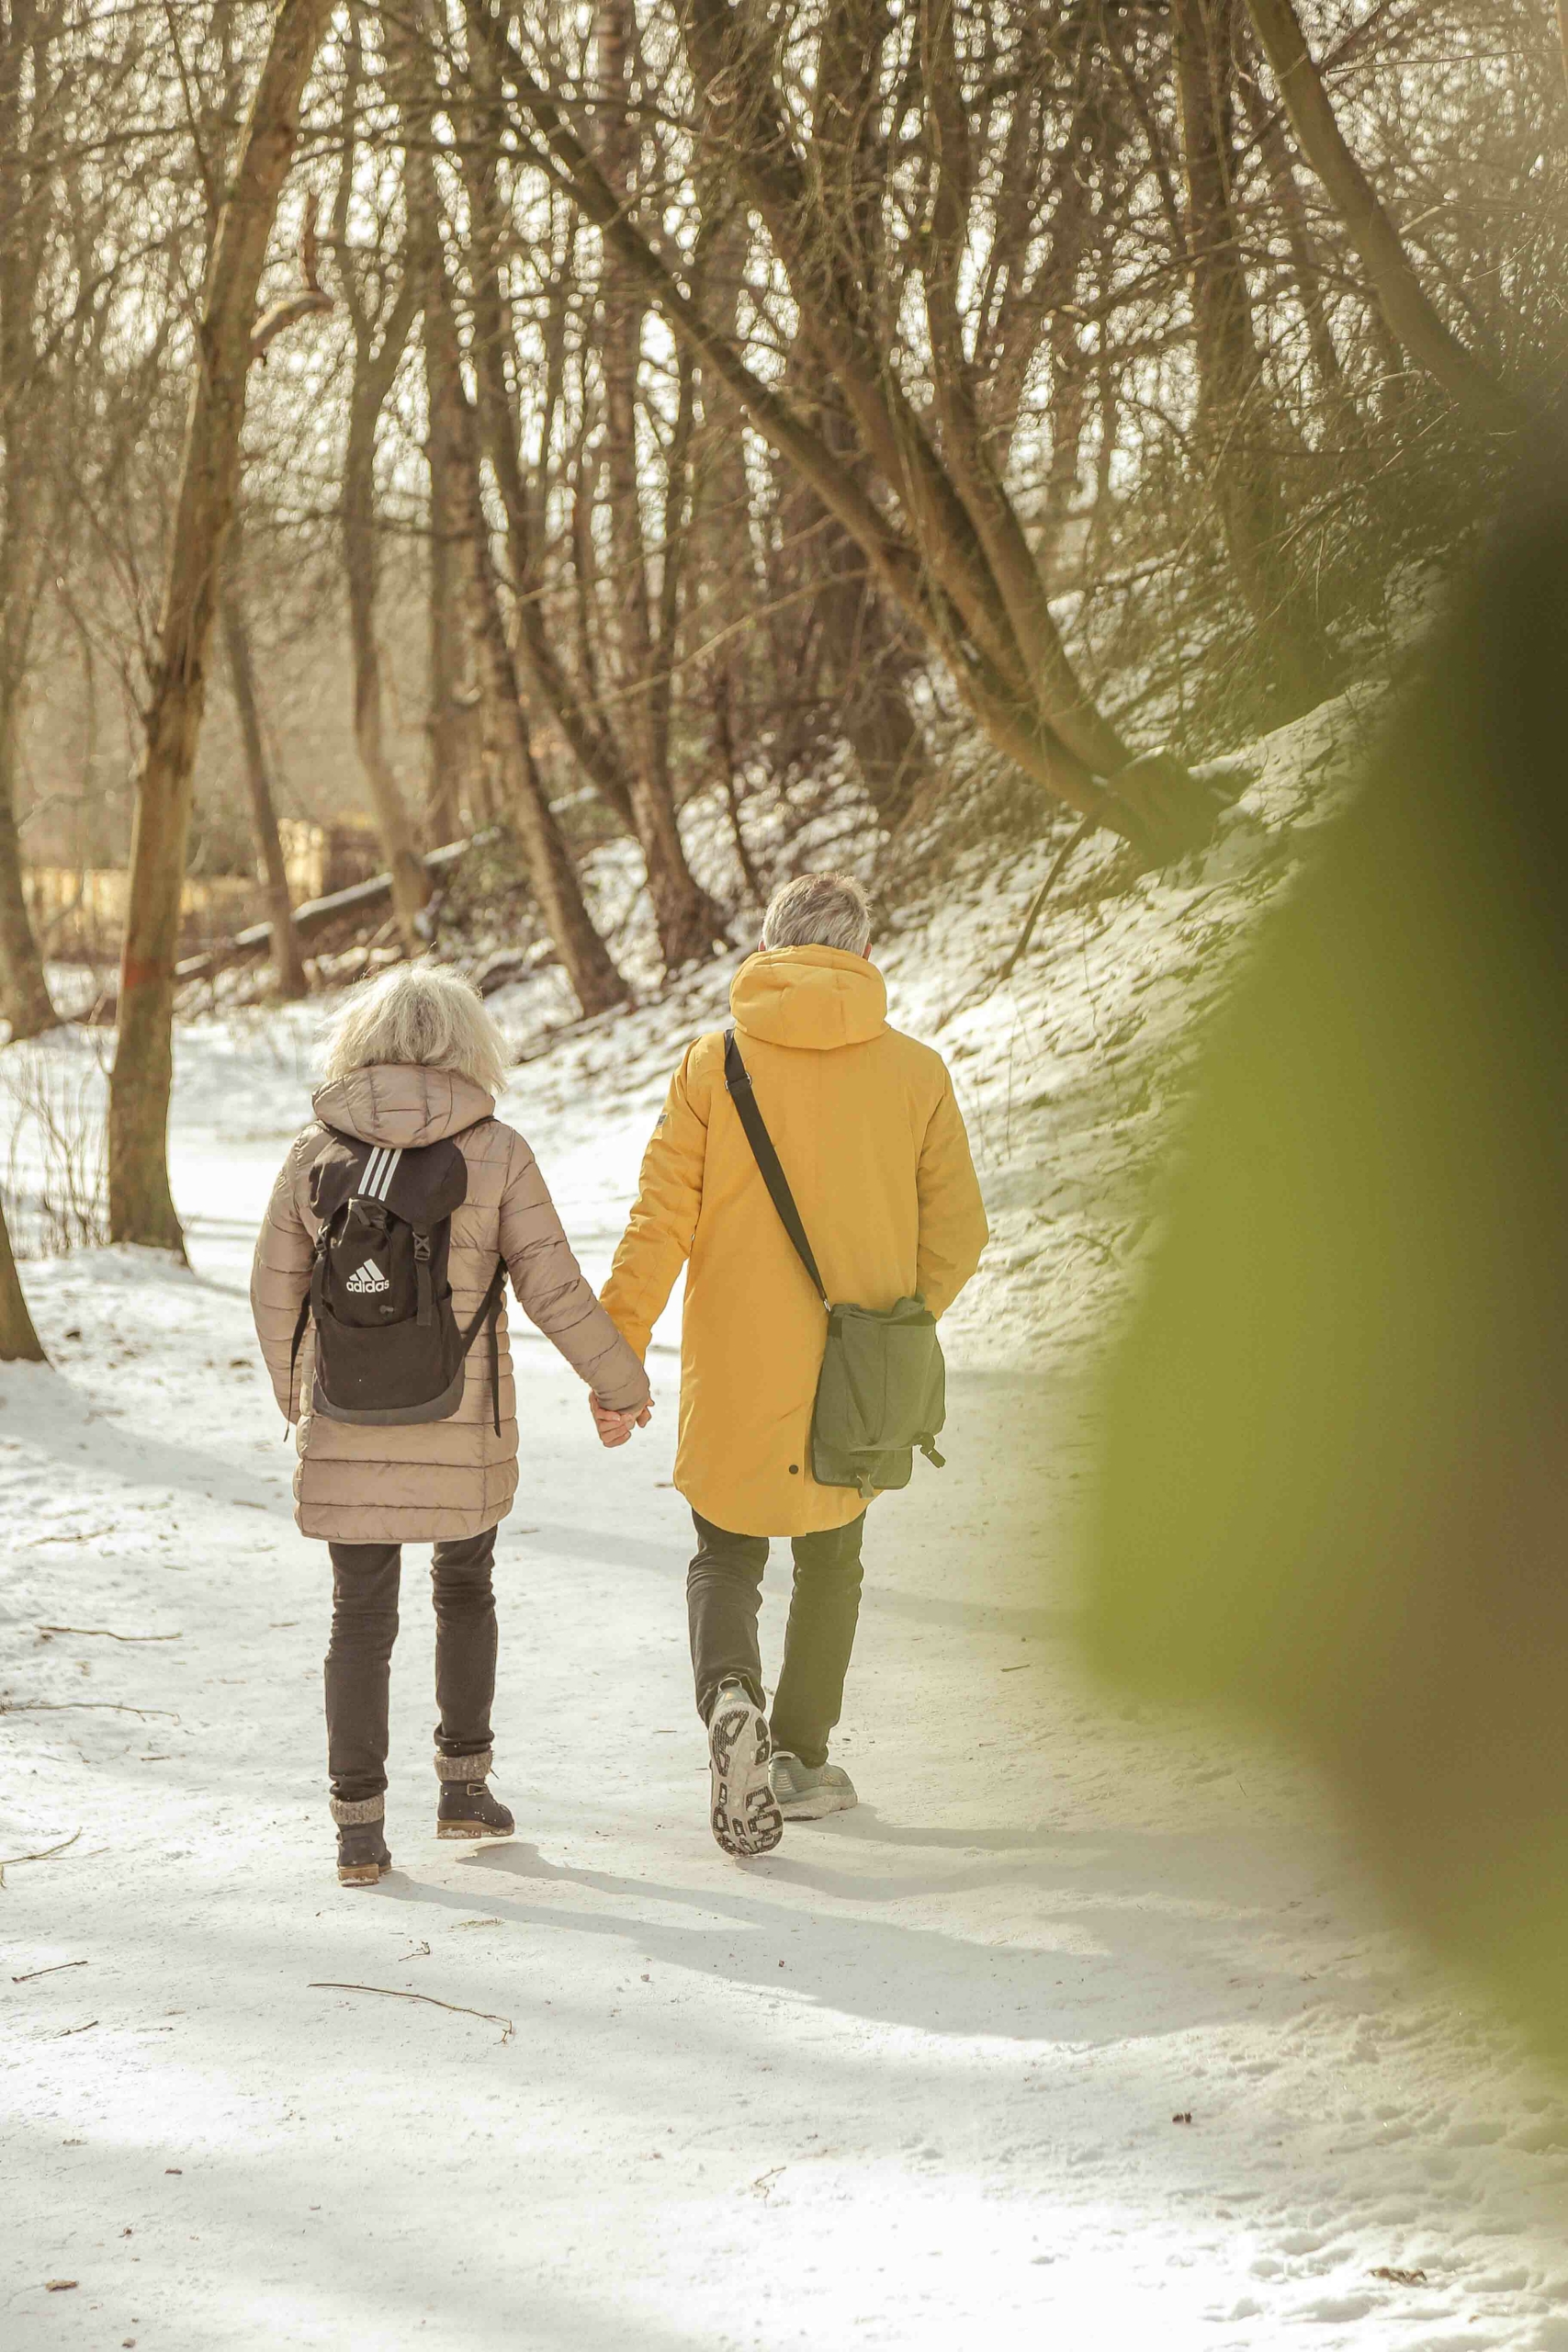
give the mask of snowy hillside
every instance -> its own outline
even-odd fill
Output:
[[[1050,841],[1010,854],[976,846],[947,868],[940,891],[899,913],[897,930],[873,943],[895,1023],[939,1047],[950,1064],[982,1177],[994,1237],[979,1274],[944,1324],[944,1345],[956,1362],[1035,1365],[1060,1348],[1075,1361],[1108,1338],[1131,1261],[1148,1226],[1151,1174],[1166,1140],[1207,1010],[1219,999],[1261,908],[1288,880],[1314,827],[1338,807],[1376,713],[1376,695],[1364,690],[1339,698],[1238,755],[1258,777],[1226,817],[1214,847],[1175,868],[1124,881],[1119,845],[1103,836],[1080,847],[1046,907],[1029,951],[1005,983],[994,985],[1058,846]],[[651,1125],[674,1064],[693,1036],[724,1023],[736,956],[717,959],[639,1012],[606,1018],[539,1055],[559,1000],[552,977],[502,990],[491,1003],[530,1059],[518,1075],[512,1100],[521,1124],[596,1158],[603,1120],[615,1122],[617,1146]]]
[[[516,1841],[473,1851],[434,1842],[423,1560],[405,1563],[388,1822],[396,1871],[374,1892],[336,1886],[321,1768],[324,1560],[291,1526],[288,1453],[250,1337],[244,1277],[265,1190],[306,1106],[315,1007],[195,1021],[180,1035],[172,1159],[194,1271],[141,1253],[80,1250],[22,1269],[52,1366],[0,1374],[0,1921],[5,1932],[2,2341],[19,2351],[245,2352],[281,2343],[390,2352],[776,2352],[1050,2346],[1552,2352],[1568,2348],[1568,2102],[1384,1923],[1314,1788],[1279,1759],[1111,1702],[1085,1681],[1072,1638],[1078,1508],[1091,1444],[1086,1389],[1150,1216],[1148,1181],[1201,1016],[1292,862],[1286,839],[1334,804],[1359,726],[1343,704],[1261,747],[1261,776],[1204,858],[1109,894],[1089,845],[1012,981],[987,995],[1048,859],[970,860],[881,948],[897,1019],[948,1053],[980,1159],[998,1238],[952,1325],[950,1464],[873,1514],[863,1625],[840,1743],[863,1803],[742,1867],[714,1848],[688,1681],[682,1588],[691,1522],[673,1489],[674,1326],[655,1338],[655,1424],[621,1454],[597,1450],[576,1382],[536,1335],[517,1334],[524,1483],[501,1544],[497,1783],[520,1819]],[[656,1004],[563,1037],[520,1066],[503,1108],[533,1140],[590,1272],[606,1270],[651,1119],[681,1046],[722,1017],[728,966],[714,965]],[[91,1108],[101,1080],[80,1032],[0,1067],[28,1100]],[[530,1054],[556,1000],[545,976],[493,1000]],[[19,1125],[12,1185],[61,1191],[33,1112]],[[774,1558],[764,1611],[765,1656],[776,1660],[788,1570]]]

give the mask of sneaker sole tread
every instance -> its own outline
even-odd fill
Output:
[[[751,1859],[773,1850],[783,1835],[783,1817],[772,1792],[768,1774],[771,1746],[765,1719],[748,1698],[716,1703],[709,1725],[710,1768],[710,1825],[719,1848],[735,1859]]]

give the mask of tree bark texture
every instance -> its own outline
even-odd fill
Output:
[[[1327,691],[1332,666],[1315,615],[1295,579],[1285,549],[1286,505],[1269,435],[1275,414],[1258,349],[1235,207],[1235,106],[1237,0],[1176,0],[1174,15],[1199,392],[1198,436],[1238,587],[1249,613],[1280,718],[1308,707]]]
[[[491,108],[482,115],[480,134],[468,142],[467,176],[472,227],[468,258],[473,288],[473,337],[469,355],[477,380],[482,446],[491,466],[505,520],[507,553],[514,601],[513,643],[525,677],[554,720],[574,760],[621,826],[635,831],[631,786],[619,742],[599,711],[577,691],[547,623],[535,550],[535,520],[520,451],[517,422],[505,359],[512,333],[500,282],[498,254],[506,232],[490,155],[498,123]],[[591,694],[597,683],[591,669],[583,673]]]
[[[431,519],[428,556],[428,686],[425,821],[431,838],[439,845],[458,837],[474,799],[478,752],[476,714],[465,698],[467,633],[460,590],[457,490],[448,471],[447,441],[430,435],[426,444]],[[427,414],[434,406],[427,344],[425,349]]]
[[[58,1023],[58,1017],[52,1004],[25,895],[19,831],[16,813],[22,683],[8,665],[0,684],[0,1008],[8,1022],[12,1042],[38,1035]],[[0,598],[5,595],[5,563],[0,559]]]
[[[690,457],[691,384],[685,379],[682,414],[668,460],[676,494],[666,502],[667,530],[660,551],[663,595],[657,599],[642,516],[642,472],[637,451],[637,381],[640,369],[645,296],[615,245],[603,245],[600,358],[604,394],[606,486],[610,519],[615,633],[634,824],[644,859],[662,958],[668,970],[702,956],[725,937],[721,912],[691,874],[680,834],[671,779],[669,677],[684,518],[682,477]],[[608,184],[627,203],[637,182],[639,144],[632,62],[635,25],[631,0],[598,0],[595,27],[595,113],[600,163]],[[658,604],[663,626],[654,626]]]
[[[828,685],[838,696],[840,720],[879,822],[891,832],[899,827],[931,774],[927,746],[900,686],[897,635],[859,548],[807,488],[800,484],[790,513],[793,534],[809,539],[823,582],[813,603]]]
[[[1285,126],[1277,110],[1267,104],[1254,74],[1243,73],[1237,79],[1250,137],[1257,143],[1278,202],[1320,390],[1326,401],[1337,400],[1345,390],[1344,372],[1325,300],[1321,265]]]
[[[160,617],[158,655],[145,717],[145,745],[137,785],[115,1061],[109,1086],[108,1136],[111,1238],[183,1250],[183,1237],[169,1186],[165,1142],[171,1082],[174,980],[193,778],[223,555],[241,476],[241,442],[258,286],[280,194],[294,153],[302,91],[333,11],[331,0],[281,0],[214,241],[207,277]]]
[[[374,479],[376,434],[382,401],[356,381],[343,486],[343,540],[353,669],[353,713],[355,747],[378,834],[393,879],[395,914],[405,948],[416,955],[423,943],[420,919],[432,896],[429,878],[419,855],[407,807],[387,748],[376,611],[379,571]]]
[[[408,171],[425,277],[424,323],[431,396],[429,428],[434,457],[453,489],[454,552],[462,569],[490,741],[503,781],[509,816],[522,842],[539,909],[582,1012],[588,1016],[627,1000],[629,992],[589,913],[572,859],[535,762],[491,558],[481,489],[479,423],[462,379],[460,348],[434,228],[434,190],[425,159],[411,152]]]
[[[1045,793],[1130,838],[1150,856],[1168,857],[1209,839],[1221,800],[1164,754],[1129,761],[1127,748],[1084,692],[1068,664],[1036,570],[1033,589],[1013,578],[1032,619],[1023,645],[999,582],[989,575],[985,550],[919,421],[851,318],[821,325],[803,295],[803,329],[849,400],[872,464],[897,492],[903,512],[879,505],[792,401],[761,379],[641,233],[558,106],[532,74],[498,17],[479,13],[478,21],[513,102],[512,119],[623,259],[668,324],[734,396],[761,436],[807,480],[863,551],[875,578],[942,657],[956,691],[988,736]],[[731,13],[690,0],[704,20],[691,44],[702,86],[740,107],[766,96],[767,61],[739,44],[731,56]],[[779,201],[766,172],[769,205],[757,201],[774,239],[788,242],[790,202]],[[754,126],[715,117],[709,129],[724,143],[753,139]],[[749,197],[756,183],[743,153]],[[771,159],[779,141],[757,141]]]
[[[20,726],[31,645],[47,549],[40,492],[46,461],[42,445],[50,415],[48,368],[37,343],[38,311],[49,210],[53,201],[49,159],[40,150],[38,91],[24,93],[25,70],[31,51],[33,73],[52,23],[28,0],[15,0],[0,17],[0,186],[5,191],[5,219],[0,223],[0,457],[5,516],[0,526],[0,1004],[14,1040],[36,1035],[57,1023],[25,899],[17,805]]]
[[[263,867],[268,918],[272,926],[273,957],[277,989],[281,998],[295,1001],[309,993],[301,947],[292,922],[292,902],[260,719],[254,659],[242,594],[231,569],[222,599],[222,621],[230,679],[242,735],[256,849]]]
[[[1302,152],[1329,196],[1366,268],[1374,296],[1389,328],[1415,362],[1444,388],[1457,405],[1490,430],[1513,430],[1524,421],[1519,402],[1450,330],[1428,298],[1397,230],[1344,137],[1291,0],[1246,0],[1253,25],[1274,74]]]
[[[355,351],[341,507],[353,673],[353,717],[356,753],[392,881],[395,916],[406,952],[415,956],[424,943],[421,919],[433,893],[387,744],[377,622],[379,558],[375,470],[378,424],[420,308],[419,273],[411,244],[405,246],[403,281],[384,319],[374,316],[356,275],[357,264],[348,242],[348,221],[358,146],[352,134],[346,138],[333,222],[344,297],[350,312]],[[351,83],[358,84],[357,18],[348,57]],[[344,116],[353,119],[352,87]]]
[[[6,1221],[0,1212],[0,1362],[43,1362],[47,1360],[23,1292]]]

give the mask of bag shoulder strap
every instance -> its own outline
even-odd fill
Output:
[[[825,1308],[831,1311],[826,1290],[788,1182],[756,1102],[751,1080],[742,1059],[732,1027],[725,1032],[725,1080],[761,1176],[786,1232]]]

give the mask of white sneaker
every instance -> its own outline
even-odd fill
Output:
[[[797,1757],[784,1750],[774,1753],[770,1767],[770,1784],[779,1813],[784,1820],[815,1820],[858,1805],[858,1795],[847,1771],[830,1763],[815,1769],[805,1765]]]
[[[769,1774],[770,1741],[765,1717],[739,1680],[722,1683],[714,1702],[708,1726],[710,1754],[711,1824],[716,1840],[726,1852],[739,1859],[760,1855],[774,1849],[782,1837],[782,1818],[771,1789]]]

